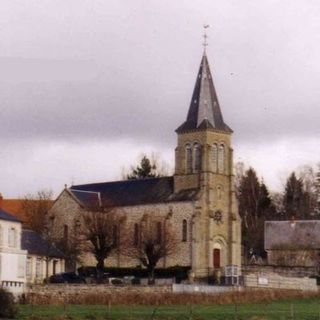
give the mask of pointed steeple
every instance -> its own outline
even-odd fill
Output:
[[[230,133],[232,130],[224,123],[217,95],[214,86],[212,76],[210,70],[206,52],[204,51],[196,81],[186,121],[175,131],[179,133],[192,130],[214,129]]]

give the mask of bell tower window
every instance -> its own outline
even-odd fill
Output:
[[[225,155],[225,147],[222,143],[219,147],[218,158],[218,169],[219,173],[224,173],[224,169]]]
[[[193,148],[194,150],[194,172],[199,172],[201,169],[201,149],[200,144],[196,143],[195,143]]]
[[[190,145],[188,144],[187,144],[185,149],[186,155],[186,173],[192,173],[192,150]]]
[[[218,149],[217,144],[213,144],[212,149],[212,170],[213,172],[217,172],[217,167],[218,153]]]

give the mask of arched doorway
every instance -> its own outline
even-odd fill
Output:
[[[220,268],[221,266],[221,249],[217,248],[214,248],[213,251],[213,266],[216,270],[216,268]]]
[[[225,240],[221,237],[216,237],[214,240],[213,246],[211,248],[211,268],[216,269],[220,269],[224,267],[226,265],[227,259],[226,245]]]

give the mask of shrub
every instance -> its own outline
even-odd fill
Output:
[[[183,280],[187,279],[189,270],[191,269],[190,267],[178,266],[172,266],[174,267],[162,268],[155,268],[155,278],[175,278],[178,283]],[[105,273],[112,277],[116,277],[133,276],[136,278],[148,278],[148,269],[138,267],[134,268],[127,268],[109,267],[104,269],[104,273]],[[79,274],[86,277],[91,276],[96,276],[97,271],[95,267],[82,267],[78,269]]]
[[[17,307],[14,301],[14,299],[13,295],[4,289],[0,288],[0,318],[15,318],[17,314]]]

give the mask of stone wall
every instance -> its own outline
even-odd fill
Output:
[[[43,304],[52,304],[75,303],[83,301],[87,301],[91,298],[93,302],[97,297],[100,298],[104,296],[109,297],[117,295],[122,295],[153,294],[163,294],[172,292],[172,285],[153,285],[155,286],[139,285],[135,286],[131,285],[109,285],[103,284],[99,285],[95,284],[90,285],[86,284],[51,284],[49,285],[31,285],[26,290],[26,298],[28,303]]]

